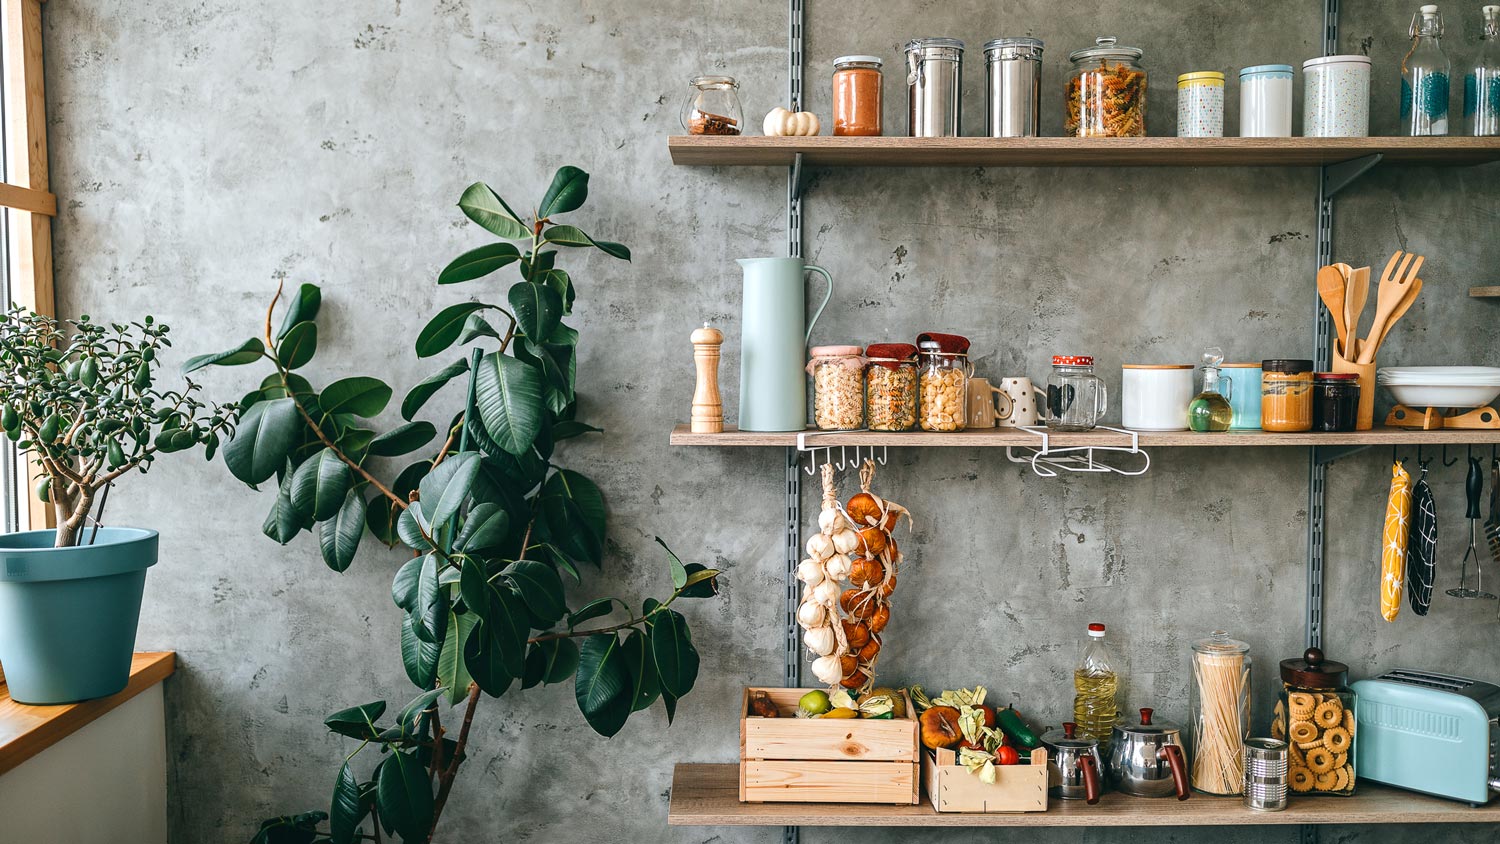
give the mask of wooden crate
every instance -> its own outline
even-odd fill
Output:
[[[899,719],[815,719],[794,717],[800,698],[812,689],[747,688],[743,695],[740,723],[739,799],[743,802],[802,802],[916,804],[920,802],[920,731],[909,696],[905,701],[907,716]],[[781,718],[764,718],[750,713],[749,702],[752,692],[765,691],[778,708]]]
[[[968,813],[1000,813],[1043,812],[1047,811],[1049,778],[1046,750],[1040,748],[1031,751],[1031,764],[998,766],[996,783],[986,784],[957,762],[954,750],[941,748],[923,753],[922,777],[930,801],[937,812]]]

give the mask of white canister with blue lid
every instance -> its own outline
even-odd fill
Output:
[[[1292,136],[1293,82],[1293,69],[1290,65],[1270,64],[1244,68],[1239,72],[1240,90],[1240,120],[1242,137],[1288,137]]]

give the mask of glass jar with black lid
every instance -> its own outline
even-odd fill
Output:
[[[1326,659],[1319,648],[1308,648],[1301,658],[1280,661],[1280,674],[1283,685],[1273,714],[1272,737],[1286,740],[1288,745],[1288,786],[1293,794],[1322,794],[1349,796],[1355,791],[1355,692],[1347,686],[1348,665]]]
[[[1313,430],[1325,432],[1347,432],[1356,430],[1361,389],[1358,373],[1319,372],[1314,374],[1313,385],[1313,401],[1314,421]]]

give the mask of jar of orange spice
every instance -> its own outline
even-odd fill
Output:
[[[882,61],[878,56],[864,55],[849,55],[835,59],[833,78],[833,134],[837,136],[878,136],[882,134]]]

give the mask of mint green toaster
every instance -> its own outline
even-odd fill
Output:
[[[1394,670],[1373,679],[1358,681],[1351,686],[1356,693],[1355,765],[1357,777],[1449,799],[1464,801],[1476,806],[1487,803],[1500,788],[1500,686],[1465,678],[1414,670]]]

